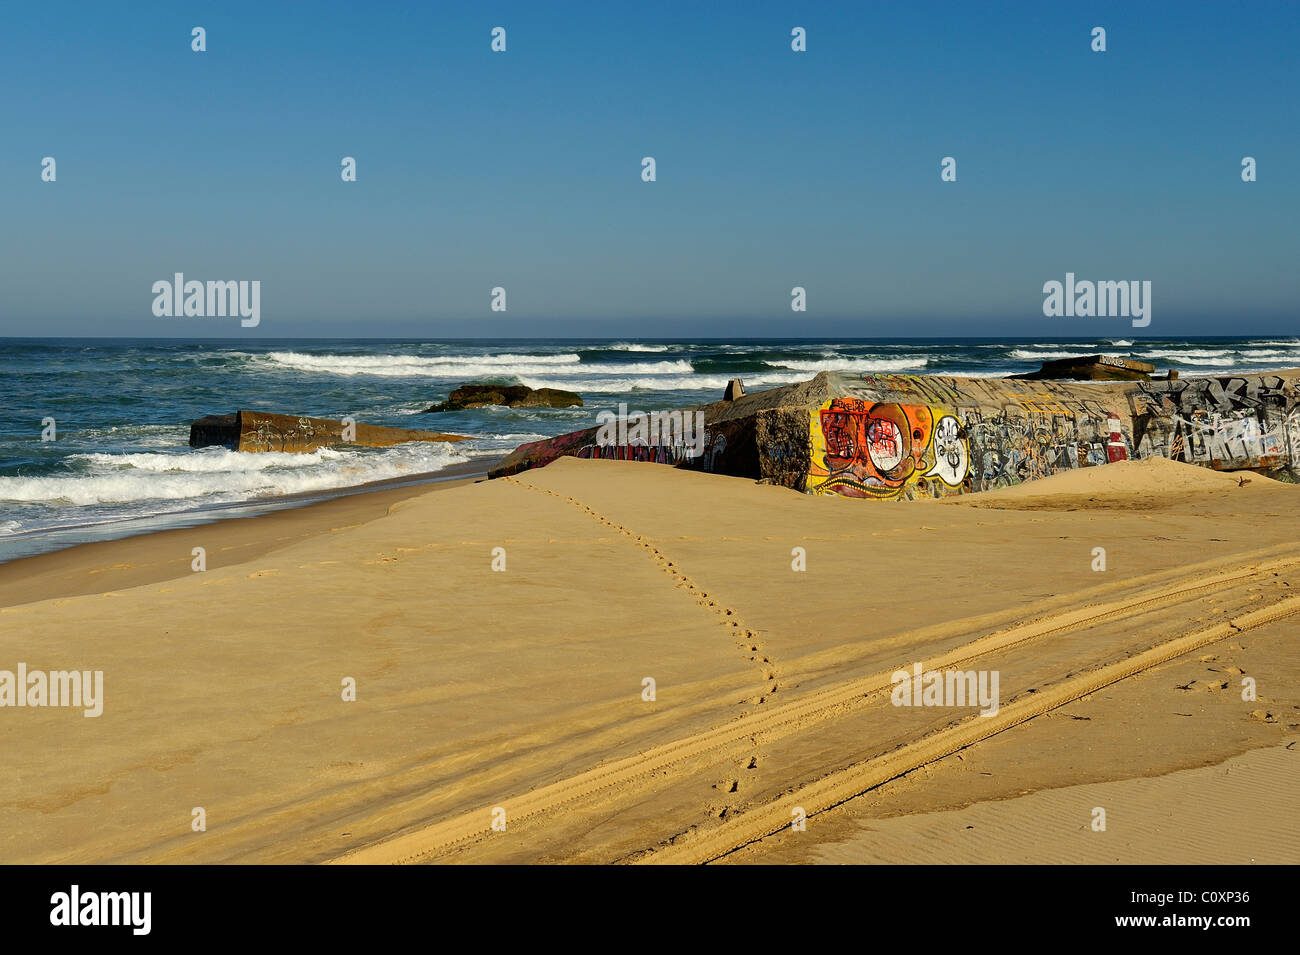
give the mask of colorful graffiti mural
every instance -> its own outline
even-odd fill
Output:
[[[812,413],[812,460],[806,488],[809,493],[876,498],[909,498],[994,489],[1044,477],[1060,471],[1103,464],[1130,457],[1131,442],[1117,413],[1048,395],[1010,392],[1003,395],[1000,408],[935,406],[877,402],[859,398],[834,398]]]
[[[970,489],[975,491],[995,489],[1045,477],[1060,471],[1100,465],[1129,457],[1129,445],[1117,416],[1103,412],[1100,416],[1091,413],[1049,410],[1040,405],[1031,409],[1020,406],[988,414],[973,409],[963,412],[969,436],[973,463]]]
[[[809,493],[872,498],[895,498],[921,495],[940,496],[961,489],[969,473],[970,453],[965,431],[955,415],[931,406],[873,402],[857,398],[833,398],[810,412],[811,460],[806,488]]]
[[[672,445],[650,445],[636,444],[610,445],[588,444],[578,449],[574,456],[587,459],[619,460],[658,463],[676,466],[683,465],[691,466],[694,456],[692,448],[682,444]]]
[[[936,497],[1019,484],[1064,471],[1133,458],[1163,457],[1222,470],[1252,469],[1282,480],[1297,480],[1300,461],[1300,372],[1132,382],[1070,382],[822,372],[813,380],[706,406],[706,438],[701,453],[689,458],[680,447],[598,446],[596,428],[522,445],[490,472],[494,477],[541,465],[564,455],[650,461],[758,480],[818,495],[830,494],[871,499]]]
[[[1159,455],[1220,470],[1247,468],[1267,469],[1279,478],[1294,480],[1300,457],[1300,407],[1294,382],[1277,375],[1256,375],[1139,383],[1131,402],[1135,436],[1140,456]]]

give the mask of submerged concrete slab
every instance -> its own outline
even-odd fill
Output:
[[[1151,363],[1105,355],[1084,356],[1044,361],[1038,371],[1009,377],[1013,379],[1044,380],[1076,380],[1093,381],[1116,380],[1149,380],[1155,372],[1155,366]],[[1178,377],[1175,372],[1171,377]]]
[[[351,425],[339,420],[241,410],[233,414],[206,416],[192,423],[189,443],[190,447],[223,446],[233,450],[249,452],[279,451],[286,452],[309,452],[321,447],[354,446],[384,447],[411,441],[467,441],[467,436],[355,423]]]

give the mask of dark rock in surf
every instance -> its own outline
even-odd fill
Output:
[[[584,405],[581,397],[575,393],[551,388],[534,389],[524,386],[465,384],[454,389],[447,400],[426,408],[423,413],[431,413],[472,409],[496,405],[514,408],[521,407],[545,407],[564,408]]]

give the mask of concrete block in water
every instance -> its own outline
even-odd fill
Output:
[[[394,428],[356,423],[351,425],[352,433],[346,433],[350,425],[338,420],[241,410],[233,414],[206,416],[192,423],[189,444],[191,448],[218,445],[237,451],[256,452],[268,451],[307,452],[320,448],[353,445],[376,447],[384,447],[411,441],[467,441],[467,436],[418,430]]]
[[[1044,361],[1038,371],[1009,377],[1013,379],[1031,380],[1137,381],[1150,379],[1155,370],[1155,365],[1146,362],[1103,355],[1093,355]]]

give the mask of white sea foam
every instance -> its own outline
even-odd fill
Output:
[[[1062,358],[1080,357],[1080,351],[1054,351],[1050,352],[1030,351],[1026,349],[1014,349],[1009,353],[1010,357],[1019,359],[1048,360]]]
[[[547,387],[591,393],[613,393],[633,391],[685,391],[723,389],[733,377],[740,377],[749,391],[761,386],[767,387],[804,381],[810,377],[807,372],[774,373],[763,372],[759,373],[739,373],[731,375],[711,375],[695,374],[683,377],[639,377],[570,379],[519,375],[521,383],[533,388]]]
[[[135,425],[113,426],[101,428],[88,428],[77,432],[78,438],[97,439],[106,438],[112,440],[123,441],[128,440],[135,444],[155,444],[159,446],[174,446],[177,437],[187,438],[189,430],[188,425],[171,424],[165,425],[150,424],[152,425]]]
[[[366,451],[324,449],[307,454],[231,452],[225,449],[205,449],[172,455],[143,453],[74,455],[91,473],[34,477],[0,477],[0,500],[33,503],[63,503],[76,505],[121,504],[148,501],[224,502],[338,488],[414,474],[429,473],[469,459],[468,454],[447,444],[419,442]]]
[[[1214,367],[1213,372],[1206,372],[1214,377],[1243,376],[1251,376],[1263,374],[1267,374],[1270,369],[1266,368],[1262,368],[1257,365],[1253,366],[1234,366]]]
[[[91,453],[69,455],[68,461],[83,461],[98,470],[121,470],[130,469],[160,473],[219,473],[315,467],[327,462],[342,460],[356,452],[324,448],[304,453],[272,452],[238,452],[218,447],[200,449],[169,454],[155,453]]]
[[[1059,349],[1063,347],[1063,343],[1057,342],[1053,343],[1033,343],[1023,346],[1029,348],[1044,348]],[[1102,343],[1085,343],[1083,344],[1070,344],[1069,347],[1076,349],[1082,349],[1084,354],[1091,349],[1102,348]],[[1067,356],[1075,356],[1081,353],[1079,350],[1063,353]],[[988,347],[1005,347],[1001,345],[994,345]]]
[[[691,363],[685,360],[596,364],[582,364],[577,354],[543,355],[503,354],[476,356],[420,357],[398,355],[382,356],[359,356],[313,355],[291,352],[276,352],[266,354],[266,361],[279,367],[300,371],[347,376],[464,378],[478,376],[501,377],[549,374],[579,375],[584,374],[684,374],[693,371]]]
[[[668,350],[668,346],[660,344],[622,343],[616,343],[608,346],[609,350],[618,350],[632,352],[643,352],[654,353],[663,352]]]
[[[1232,348],[1216,349],[1158,349],[1143,349],[1138,352],[1145,356],[1164,357],[1182,360],[1189,360],[1227,357],[1234,354],[1237,350]]]
[[[571,352],[539,355],[507,353],[476,355],[437,355],[433,356],[391,355],[313,355],[295,352],[267,352],[264,357],[274,362],[284,364],[301,364],[317,367],[367,368],[382,367],[395,361],[426,366],[494,365],[507,366],[522,362],[530,364],[572,364],[580,362],[580,356]]]
[[[814,360],[800,360],[784,359],[767,363],[774,367],[811,372],[827,370],[873,372],[886,372],[922,369],[928,365],[929,357],[923,355],[905,358],[881,358],[874,357],[852,358],[830,355],[825,358]]]

